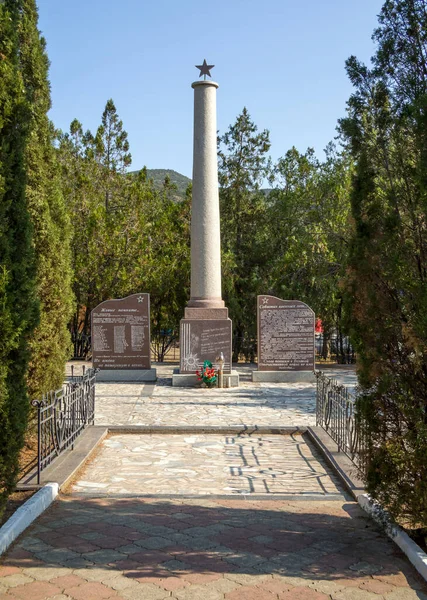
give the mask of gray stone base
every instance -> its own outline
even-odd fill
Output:
[[[200,387],[200,383],[197,379],[196,374],[190,373],[180,373],[178,369],[175,369],[173,374],[172,381],[172,387]],[[239,375],[237,371],[233,370],[232,369],[231,373],[223,373],[224,387],[239,387]],[[212,389],[218,389],[217,387]]]
[[[154,382],[157,378],[157,373],[155,368],[143,370],[135,369],[114,370],[116,369],[103,369],[98,372],[96,376],[96,382]]]
[[[256,370],[252,372],[252,382],[286,383],[303,382],[312,383],[316,381],[316,379],[314,371],[258,371]]]

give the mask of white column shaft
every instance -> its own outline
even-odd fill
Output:
[[[219,85],[211,81],[200,81],[192,84],[194,91],[194,140],[192,204],[191,223],[191,297],[189,306],[198,306],[213,307],[224,306],[221,290],[221,269],[220,226],[218,180],[217,151],[216,98],[216,90]]]

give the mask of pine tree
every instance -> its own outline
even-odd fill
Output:
[[[250,361],[255,357],[255,346],[253,342],[256,336],[256,329],[254,321],[251,316],[256,305],[256,295],[263,292],[264,267],[267,260],[265,243],[268,236],[266,226],[266,201],[264,193],[260,189],[260,184],[270,175],[270,162],[267,154],[270,148],[269,133],[266,129],[259,134],[245,107],[236,121],[218,141],[221,224],[221,235],[223,259],[224,298],[233,322],[233,361],[237,361],[242,351]]]
[[[35,0],[22,0],[22,16],[19,31],[21,68],[27,100],[32,112],[31,136],[25,152],[27,179],[26,193],[33,226],[37,271],[37,293],[40,303],[41,317],[30,343],[31,359],[28,384],[31,397],[36,399],[48,391],[62,386],[65,363],[71,352],[71,342],[68,327],[72,306],[70,238],[71,228],[60,186],[59,169],[53,144],[54,131],[47,114],[51,104],[48,77],[48,61],[44,41],[37,28],[38,16]]]
[[[116,174],[124,174],[127,168],[131,163],[131,156],[129,149],[128,134],[123,128],[123,122],[119,119],[115,105],[112,99],[108,99],[102,117],[101,125],[98,128],[94,141],[95,155],[99,163],[103,167],[105,194],[105,206],[107,213],[113,208],[111,204],[114,193],[117,188],[114,184],[117,180]]]
[[[145,226],[141,233],[141,254],[145,259],[141,269],[139,278],[144,288],[150,291],[151,296],[152,348],[158,361],[163,361],[165,351],[178,336],[179,323],[189,298],[190,284],[190,236],[191,184],[187,189],[185,199],[176,203],[174,199],[177,190],[166,176],[162,192],[152,194],[145,206]]]
[[[76,355],[85,355],[90,335],[90,312],[97,304],[109,298],[120,298],[141,289],[135,280],[139,262],[144,262],[144,248],[140,245],[145,241],[144,228],[144,207],[153,193],[152,186],[125,172],[130,163],[131,158],[127,136],[112,100],[108,100],[102,116],[102,120],[95,136],[89,131],[84,134],[82,124],[75,119],[71,124],[69,133],[60,135],[59,155],[62,184],[68,212],[73,220],[72,258],[75,275],[73,284],[75,303],[71,326]]]
[[[351,233],[349,192],[351,177],[351,162],[347,153],[338,153],[332,143],[326,149],[326,160],[321,161],[316,158],[313,148],[302,154],[292,147],[278,162],[275,168],[275,185],[268,197],[268,219],[270,231],[270,261],[272,265],[270,272],[269,291],[280,298],[299,299],[309,304],[322,321],[325,344],[323,350],[325,359],[328,354],[327,340],[333,332],[337,332],[342,362],[346,359],[342,342],[342,328],[343,297],[339,282],[344,275],[347,263],[349,238]]]
[[[26,386],[26,379],[29,357],[28,339],[37,323],[38,306],[35,291],[35,261],[32,243],[32,229],[26,194],[25,154],[31,129],[31,108],[25,95],[24,82],[20,61],[21,48],[18,33],[22,26],[23,3],[14,0],[5,0],[0,6],[0,248],[0,514],[3,509],[7,496],[12,490],[17,477],[19,453],[23,444],[29,408]]]

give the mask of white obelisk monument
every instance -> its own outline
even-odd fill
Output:
[[[193,83],[194,95],[194,136],[192,206],[191,213],[191,297],[188,307],[211,308],[224,308],[221,291],[221,263],[219,197],[218,186],[216,109],[216,92],[218,85],[215,81],[204,80]]]
[[[210,360],[216,367],[216,359],[221,352],[224,356],[224,371],[225,385],[238,385],[238,375],[231,370],[232,323],[228,316],[228,311],[222,299],[221,282],[221,258],[217,150],[216,93],[219,86],[216,82],[206,79],[213,67],[205,62],[198,67],[205,79],[193,82],[194,97],[193,187],[192,192],[191,225],[191,296],[180,326],[180,371],[173,376],[173,386],[196,385],[197,381],[195,373],[203,364],[204,360]]]

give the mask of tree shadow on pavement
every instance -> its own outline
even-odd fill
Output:
[[[150,584],[180,600],[193,597],[205,600],[199,586],[217,590],[217,597],[233,600],[256,597],[260,586],[268,598],[313,598],[308,592],[293,592],[298,586],[318,593],[317,599],[330,597],[331,590],[343,598],[353,598],[349,591],[359,588],[357,598],[370,598],[370,591],[383,594],[397,593],[385,598],[426,598],[427,586],[397,547],[367,518],[356,503],[300,501],[187,498],[158,500],[143,498],[88,498],[66,496],[54,504],[18,541],[0,562],[0,588],[7,578],[19,574],[28,578],[9,590],[14,597],[35,599],[31,592],[32,579],[47,581],[67,595],[67,577],[74,577],[72,589],[94,581],[111,590],[119,590],[123,598],[133,598],[129,590]],[[199,585],[192,596],[189,589]],[[412,596],[402,596],[411,589]]]

